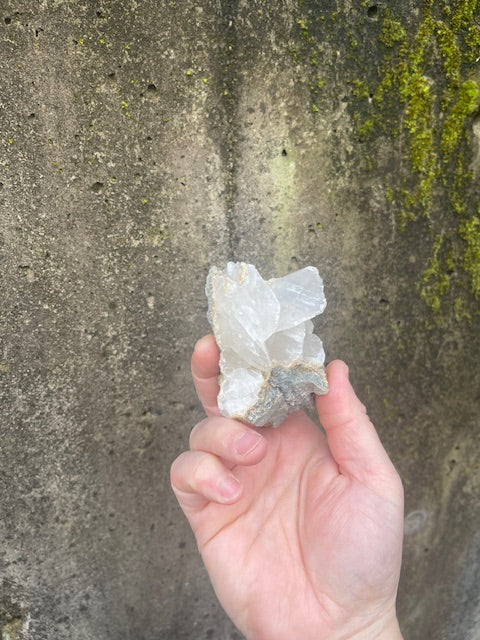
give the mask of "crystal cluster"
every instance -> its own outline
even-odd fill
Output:
[[[208,317],[221,353],[218,404],[222,415],[260,426],[269,425],[278,426],[288,414],[311,403],[312,394],[327,393],[328,387],[323,363],[325,356],[321,340],[313,332],[312,318],[323,312],[326,305],[322,281],[316,268],[310,266],[279,278],[265,281],[252,264],[229,262],[224,271],[212,266],[207,277],[206,290],[209,304]]]

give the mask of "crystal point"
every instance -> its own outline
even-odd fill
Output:
[[[288,414],[309,404],[313,394],[327,393],[328,387],[323,363],[325,356],[321,339],[313,333],[312,318],[323,312],[326,305],[322,281],[316,268],[311,266],[289,274],[283,277],[265,281],[254,266],[241,262],[229,262],[223,271],[214,266],[210,269],[207,279],[208,317],[221,353],[218,405],[222,415],[260,426],[269,425],[278,426]]]

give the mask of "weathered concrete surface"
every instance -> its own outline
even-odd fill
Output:
[[[208,266],[231,258],[252,261],[268,276],[309,264],[317,264],[325,280],[328,305],[321,328],[329,356],[348,360],[354,381],[404,479],[406,490],[406,540],[399,610],[405,637],[473,640],[480,637],[479,440],[480,340],[478,306],[465,248],[474,247],[478,193],[477,94],[460,104],[461,86],[477,80],[474,37],[480,21],[475,3],[458,2],[449,13],[441,2],[429,17],[422,2],[396,3],[256,2],[50,1],[7,1],[1,4],[0,194],[1,302],[0,405],[2,409],[0,492],[0,627],[6,637],[32,639],[222,639],[239,637],[216,603],[186,525],[169,491],[169,463],[186,444],[189,430],[201,414],[190,385],[189,358],[195,339],[208,330],[203,285]],[[413,80],[397,79],[398,95],[387,92],[385,65],[406,67]],[[467,4],[474,8],[466,21],[456,15]],[[423,135],[420,155],[412,128]],[[415,82],[427,98],[418,105]],[[419,51],[420,26],[428,44]],[[401,50],[407,42],[414,61]]]

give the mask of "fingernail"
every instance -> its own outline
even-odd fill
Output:
[[[221,498],[225,500],[229,500],[237,497],[240,493],[242,488],[240,483],[234,475],[228,475],[219,482],[218,489]]]
[[[245,456],[253,451],[258,445],[262,437],[259,434],[252,430],[247,431],[235,441],[234,446],[235,452],[239,455]]]

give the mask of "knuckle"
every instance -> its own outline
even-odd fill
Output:
[[[203,486],[207,482],[209,477],[211,474],[211,468],[210,459],[208,455],[200,455],[196,464],[192,470],[191,481],[193,487],[197,489]]]
[[[192,429],[189,436],[189,445],[192,450],[196,447],[208,420],[208,418],[206,418],[197,423]]]
[[[185,459],[188,455],[188,452],[182,452],[172,463],[170,469],[170,480],[172,485],[177,485],[182,475],[182,469],[184,466]]]

